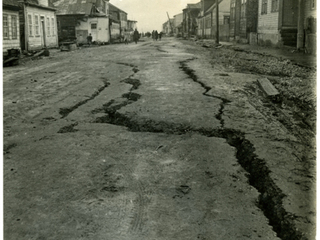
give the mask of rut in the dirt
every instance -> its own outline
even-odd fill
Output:
[[[219,113],[216,117],[221,123],[221,128],[215,129],[194,128],[190,126],[176,123],[139,118],[125,115],[118,112],[121,108],[138,100],[139,97],[130,98],[133,88],[130,89],[129,93],[123,95],[124,102],[116,104],[113,100],[105,104],[103,110],[106,114],[105,116],[96,118],[95,123],[105,123],[127,127],[129,131],[136,132],[150,132],[155,133],[178,134],[180,135],[189,132],[200,134],[207,137],[225,138],[228,144],[236,148],[236,157],[241,165],[248,173],[249,183],[259,191],[260,195],[257,206],[261,209],[269,220],[270,224],[279,237],[284,240],[306,240],[303,234],[296,229],[294,222],[294,217],[287,213],[283,207],[282,200],[284,196],[281,190],[276,185],[270,176],[270,171],[267,166],[265,160],[259,159],[255,153],[255,149],[252,143],[246,139],[244,133],[233,129],[228,129],[224,128],[222,118],[224,106],[229,100],[217,96],[206,94],[211,89],[199,80],[193,70],[187,67],[187,61],[181,62],[181,69],[185,71],[191,79],[200,84],[205,90],[203,95],[216,98],[222,100]],[[129,80],[127,83],[132,84]]]

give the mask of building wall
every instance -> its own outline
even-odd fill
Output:
[[[303,0],[305,1],[304,10],[304,30],[306,34],[305,39],[305,46],[308,52],[312,54],[316,54],[317,44],[317,32],[316,28],[317,18],[317,10],[316,12],[317,4],[316,6],[317,2],[318,1],[314,0],[314,7],[313,4],[313,0]]]
[[[12,48],[16,49],[20,49],[20,39],[19,20],[19,13],[20,12],[3,9],[3,15],[5,15],[6,14],[8,18],[8,37],[5,37],[3,34],[3,43],[2,41],[3,48],[3,52],[5,52],[9,49],[13,49]],[[15,16],[17,21],[17,36],[15,40],[12,33],[12,32],[12,16]]]
[[[278,30],[279,18],[279,11],[277,12],[271,12],[271,1],[269,0],[268,2],[267,9],[267,13],[265,14],[261,14],[262,6],[262,1],[264,0],[259,0],[258,17],[258,41],[263,41],[270,40],[272,44],[276,44],[282,39]]]
[[[312,17],[316,18],[317,16],[317,10],[316,12],[317,4],[316,6],[317,0],[302,0],[305,2],[304,14],[306,18],[311,17]],[[315,7],[314,7],[311,5],[313,1],[314,1],[315,5]]]
[[[44,42],[42,25],[41,20],[42,16],[44,18],[45,34],[46,47],[57,47],[58,45],[57,23],[56,16],[54,11],[52,11],[31,6],[26,6],[26,23],[27,33],[25,33],[27,37],[27,42],[28,50],[33,50],[40,49],[44,47]],[[39,17],[39,30],[37,33],[36,29],[35,16]],[[29,15],[32,19],[32,24],[29,24]],[[47,22],[49,17],[49,23]],[[31,31],[29,30],[31,26]]]
[[[45,6],[49,6],[48,0],[38,0],[38,3],[41,5]]]
[[[109,18],[105,17],[101,17],[97,18],[89,18],[87,22],[80,22],[80,25],[76,26],[76,31],[77,39],[78,43],[86,43],[86,37],[91,33],[93,42],[109,42],[110,38],[109,25]]]
[[[127,28],[127,15],[126,13],[120,12],[120,17],[121,27],[122,35],[124,32]]]

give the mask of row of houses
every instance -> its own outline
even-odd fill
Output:
[[[94,41],[104,43],[120,40],[123,35],[127,32],[133,32],[136,27],[137,21],[127,20],[127,13],[113,5],[107,0],[23,0],[19,1],[15,0],[3,0],[3,56],[9,55],[10,51],[14,49],[31,51],[45,48],[58,47],[60,42],[69,41],[74,41],[80,44],[87,42],[87,37],[90,33]]]
[[[216,38],[217,27],[220,41],[238,41],[251,44],[270,45],[281,47],[284,46],[290,46],[305,50],[310,53],[316,53],[316,0],[200,0],[200,2],[193,4],[187,4],[186,8],[180,13],[176,15],[171,20],[173,27],[164,28],[163,31],[187,38],[193,37],[204,38]],[[169,19],[163,26],[169,26]],[[217,14],[217,5],[218,7],[218,17]]]

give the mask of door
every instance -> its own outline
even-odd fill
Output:
[[[46,47],[46,35],[45,24],[45,20],[44,16],[41,16],[41,26],[42,30],[41,28],[42,36],[41,43],[44,47],[45,49]]]
[[[91,33],[92,37],[92,42],[99,40],[97,39],[98,37],[98,33],[97,30],[98,32],[97,26],[98,28],[97,24],[98,26],[97,22],[91,22],[90,25],[90,31],[92,31],[88,33]]]
[[[284,0],[283,3],[283,17],[282,26],[285,27],[297,27],[298,19],[298,0]]]

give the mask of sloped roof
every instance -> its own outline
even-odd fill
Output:
[[[110,3],[109,4],[109,11],[115,11],[122,12],[128,14],[126,12],[122,10]]]
[[[194,4],[187,4],[187,8],[194,9],[202,8],[201,7],[201,2]]]
[[[19,4],[17,0],[4,0],[2,1],[3,5],[14,6],[19,7]]]
[[[57,14],[60,15],[74,14],[75,15],[90,15],[93,5],[94,4],[96,3],[96,0],[60,0],[53,3],[54,5],[57,9]]]

